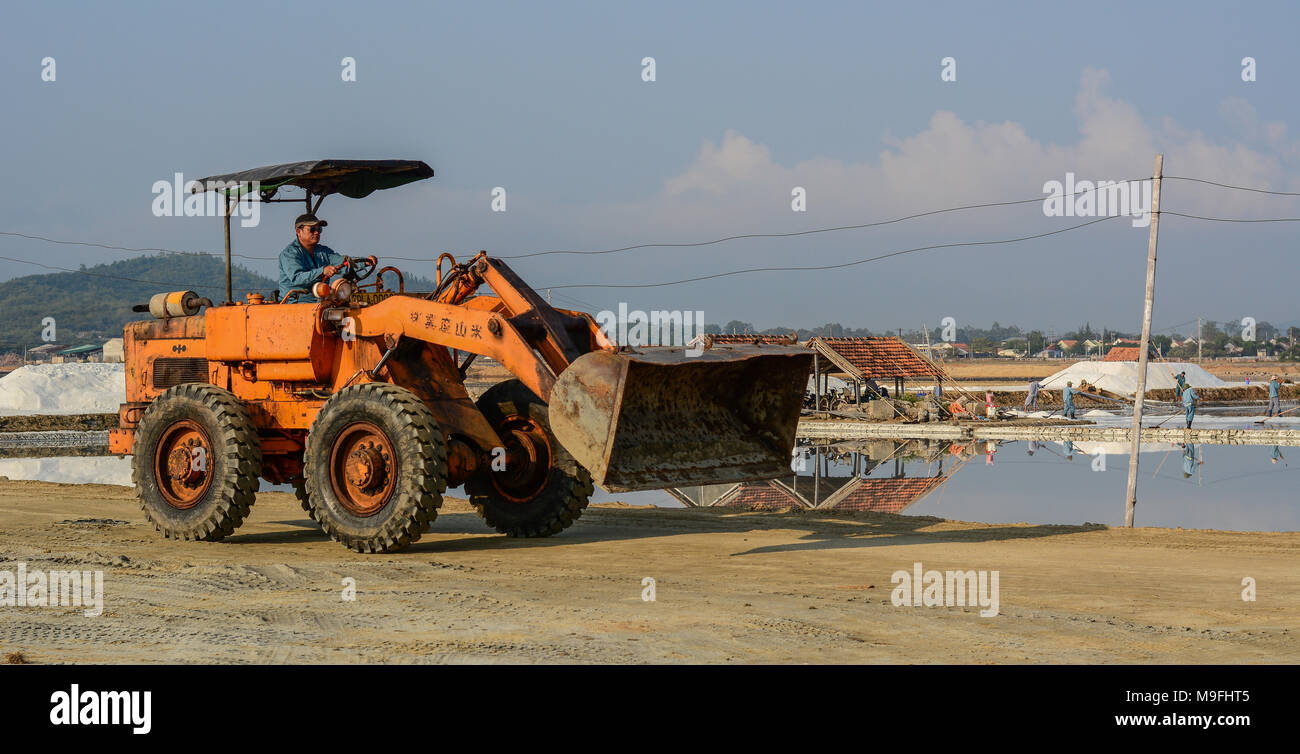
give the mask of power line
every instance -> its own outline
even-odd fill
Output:
[[[783,233],[738,234],[708,241],[676,243],[648,243],[603,250],[557,250],[510,255],[496,255],[502,259],[516,259],[559,254],[582,255],[601,255],[645,248],[687,248],[711,245],[736,240],[756,238],[780,238],[876,227],[924,217],[964,210],[1024,204],[1044,201],[1046,197],[1036,197],[1027,199],[957,206],[918,213],[888,220]],[[155,252],[224,256],[217,252],[182,250],[159,247],[128,247],[92,242],[70,241],[14,232],[0,231],[0,235],[17,237],[64,245],[76,245],[131,252]],[[1227,184],[1206,179],[1183,176],[1162,176],[1163,180],[1183,180],[1237,190],[1284,196],[1300,196],[1300,192],[1286,192]],[[1192,218],[1230,222],[1259,222],[1296,221],[1292,218],[1272,220],[1235,220],[1179,215]],[[252,255],[232,252],[232,257],[255,260],[272,261],[279,257]],[[433,258],[417,257],[385,256],[386,259],[415,262],[433,262]],[[1063,195],[1059,198],[1100,191],[1100,186]],[[1145,177],[1115,182],[1122,183],[1151,180]],[[1180,214],[1166,211],[1165,214]]]
[[[63,245],[75,245],[101,248],[109,250],[132,252],[157,252],[219,256],[224,256],[223,253],[200,251],[180,250],[155,247],[129,247],[117,246],[93,242],[69,241],[21,233],[0,231],[0,235],[36,240]],[[247,255],[232,252],[232,256],[248,259],[263,260],[272,260],[279,257],[271,257]]]
[[[892,252],[882,255],[833,265],[749,268],[667,282],[640,284],[576,284],[542,287],[555,289],[582,288],[645,288],[669,286],[735,275],[759,272],[788,271],[815,271],[845,268],[901,255],[930,250],[956,247],[994,245],[1021,242],[1064,233],[1124,216],[1115,215],[1100,218],[1058,230],[1015,238],[989,241],[962,242],[924,246]]]
[[[1217,222],[1240,223],[1258,223],[1281,222],[1299,222],[1300,218],[1264,218],[1260,219],[1240,218],[1220,218],[1195,215],[1166,210],[1160,210],[1159,214],[1164,215],[1170,215],[1194,219]]]
[[[163,286],[174,288],[178,287],[189,290],[211,289],[216,290],[224,290],[224,286],[210,285],[186,285],[178,283],[139,279],[130,277],[101,273],[50,265],[4,256],[0,256],[0,260],[2,260],[31,265],[51,270],[74,273],[103,278]]]
[[[1211,185],[1237,190],[1276,195],[1287,196],[1300,196],[1300,192],[1285,192],[1268,190],[1264,189],[1231,185],[1199,178],[1180,176],[1167,176],[1162,176],[1162,180],[1181,180]]]
[[[562,250],[538,252],[497,257],[503,259],[516,259],[559,254],[586,255],[600,255],[652,247],[679,248],[699,247],[742,239],[765,238],[782,238],[875,227],[902,222],[913,219],[957,211],[1043,202],[1047,197],[1040,196],[1036,198],[959,206],[923,212],[892,219],[861,224],[820,228],[794,232],[742,234],[701,242],[667,243],[649,243],[610,249],[590,251]],[[1065,194],[1061,198],[1082,193],[1090,193],[1098,189],[1094,188]],[[1148,179],[1127,179],[1124,183]]]

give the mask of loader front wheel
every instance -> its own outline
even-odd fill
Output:
[[[152,402],[139,421],[133,448],[133,478],[145,517],[167,538],[187,540],[217,541],[233,533],[246,519],[258,488],[262,462],[260,438],[245,405],[233,394],[210,384],[190,383],[171,387]]]
[[[551,431],[547,405],[518,380],[509,380],[493,386],[480,397],[476,404],[505,444],[501,450],[494,452],[482,470],[466,482],[465,488],[475,509],[488,525],[500,532],[514,537],[545,537],[564,530],[580,517],[594,488],[590,475],[562,446]]]
[[[448,475],[444,434],[426,405],[411,390],[385,383],[369,383],[343,388],[328,399],[316,417],[309,432],[304,455],[305,492],[310,513],[328,535],[353,550],[369,553],[397,551],[418,540],[435,520]]]

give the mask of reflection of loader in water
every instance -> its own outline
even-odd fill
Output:
[[[682,348],[632,349],[611,344],[586,313],[552,308],[504,263],[481,252],[463,264],[443,254],[434,292],[406,293],[401,272],[391,267],[376,271],[374,263],[346,260],[341,277],[312,286],[319,303],[265,303],[260,295],[218,306],[185,291],[154,297],[153,318],[125,326],[127,400],[109,440],[113,452],[134,454],[134,477],[146,516],[166,537],[215,541],[231,534],[247,517],[261,479],[294,484],[303,505],[331,537],[360,552],[393,551],[416,541],[435,518],[443,490],[463,484],[479,514],[498,531],[517,536],[546,536],[563,530],[581,514],[596,483],[614,491],[769,478],[786,473],[812,354],[805,349],[768,345],[716,346],[688,356]],[[323,161],[267,167],[202,181],[204,187],[259,181],[265,202],[286,184],[320,197],[337,192],[356,197],[433,175],[425,163],[390,161]],[[471,363],[480,355],[494,359],[515,374],[473,401],[463,383]],[[381,277],[388,270],[398,277],[397,291],[385,289]]]

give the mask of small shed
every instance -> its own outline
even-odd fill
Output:
[[[943,379],[940,370],[902,340],[895,337],[814,337],[806,344],[816,352],[814,363],[814,377],[821,388],[823,376],[841,376],[854,385],[855,397],[860,406],[861,400],[861,388],[869,380],[894,379],[895,395],[901,395],[906,378],[926,378]],[[819,401],[824,390],[818,388],[817,393]]]
[[[69,348],[57,352],[52,360],[56,363],[60,363],[94,361],[98,361],[104,346],[97,344],[85,344]]]

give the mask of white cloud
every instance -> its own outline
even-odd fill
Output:
[[[1220,111],[1239,139],[1220,142],[1170,119],[1145,119],[1134,104],[1106,95],[1109,73],[1089,67],[1083,71],[1074,107],[1080,137],[1072,143],[1051,143],[1032,138],[1019,122],[971,123],[948,111],[936,111],[925,129],[905,138],[889,139],[876,162],[847,162],[827,156],[783,166],[768,147],[729,129],[718,143],[706,142],[686,168],[666,180],[661,191],[647,201],[603,207],[600,215],[615,222],[608,226],[617,239],[658,230],[657,237],[686,234],[704,236],[870,220],[961,204],[1041,196],[1043,183],[1073,171],[1078,179],[1130,179],[1150,175],[1156,151],[1164,151],[1166,174],[1202,177],[1229,183],[1294,190],[1300,183],[1288,177],[1282,163],[1299,155],[1296,144],[1287,140],[1286,124],[1260,120],[1252,105],[1237,97],[1224,101]],[[1260,215],[1257,196],[1182,184],[1169,195],[1169,207],[1195,213]],[[796,185],[808,190],[809,213],[797,214],[789,211],[790,191]],[[972,230],[1006,218],[964,214]]]

